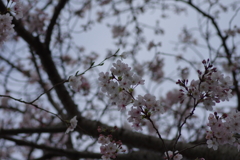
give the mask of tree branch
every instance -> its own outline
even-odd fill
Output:
[[[47,145],[38,144],[31,142],[21,140],[17,139],[7,136],[1,135],[0,137],[7,140],[15,142],[18,145],[27,146],[36,148],[44,150],[48,152],[51,152],[57,154],[59,156],[65,156],[71,158],[77,158],[75,157],[84,158],[100,158],[101,156],[101,154],[93,153],[84,152],[80,152],[72,150],[62,149],[59,148],[46,146]]]
[[[66,131],[66,127],[64,126],[50,126],[52,127],[36,128],[27,128],[11,129],[0,129],[0,135],[11,135],[26,134],[42,133],[55,133],[64,132]]]
[[[45,42],[46,46],[48,46],[48,48],[51,41],[52,32],[54,27],[62,9],[63,9],[65,5],[68,1],[69,0],[60,0],[58,4],[55,8],[54,13],[52,17],[49,25],[48,26],[46,33]]]

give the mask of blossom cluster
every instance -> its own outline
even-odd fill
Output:
[[[156,97],[150,94],[146,94],[143,96],[139,95],[135,99],[132,93],[136,86],[145,82],[140,77],[132,73],[131,68],[126,64],[119,60],[118,59],[117,63],[113,63],[113,67],[111,69],[111,73],[107,72],[105,73],[101,72],[98,79],[100,82],[101,87],[101,91],[107,94],[110,99],[111,103],[117,105],[120,110],[125,110],[128,104],[133,103],[132,107],[128,113],[128,121],[132,123],[132,127],[136,130],[142,130],[142,126],[144,125],[144,118],[152,122],[151,117],[154,114],[161,114],[165,112],[164,108],[161,104],[161,100],[156,100]],[[219,72],[211,65],[209,60],[205,61],[204,59],[203,63],[205,70],[204,72],[198,71],[199,80],[192,80],[189,86],[188,84],[188,80],[178,80],[177,84],[179,84],[182,88],[180,91],[180,98],[182,99],[182,103],[185,98],[190,97],[194,99],[194,104],[196,107],[199,103],[203,103],[203,104],[207,110],[212,110],[212,106],[221,101],[229,100],[231,96],[231,90],[232,82],[228,76],[225,76]],[[222,144],[237,142],[236,137],[232,136],[234,132],[235,133],[240,133],[240,132],[233,127],[239,124],[234,122],[236,121],[236,116],[229,115],[228,118],[223,119],[227,122],[221,122],[220,126],[216,125],[217,127],[215,128],[211,125],[214,123],[209,123],[209,125],[212,129],[212,131],[208,133],[208,146],[211,147],[216,148],[215,144],[221,143]],[[182,155],[177,152],[168,151],[166,154],[168,159],[169,158],[176,160],[182,160]],[[101,148],[101,153],[111,156],[106,156],[106,159],[110,157],[115,158],[115,156],[107,152],[106,151],[107,145]],[[225,129],[216,130],[216,128],[220,128],[223,127]],[[179,101],[177,100],[173,102],[173,103],[177,103]],[[110,141],[105,138],[104,141]],[[209,119],[214,120],[214,117]],[[234,116],[235,120],[232,120]],[[224,124],[228,122],[228,125]],[[219,132],[225,130],[225,132]],[[176,95],[179,94],[177,91]]]
[[[133,123],[132,126],[135,130],[142,130],[143,119],[148,118],[146,119],[150,118],[151,115],[157,113],[163,113],[165,112],[164,108],[160,105],[160,100],[156,100],[156,97],[150,94],[145,94],[144,96],[138,95],[137,99],[135,100],[133,105],[131,109],[128,113],[129,116],[128,121]]]
[[[132,93],[134,89],[137,85],[144,84],[144,80],[141,79],[137,74],[133,74],[130,67],[126,64],[119,60],[118,59],[117,63],[113,63],[113,67],[111,69],[111,75],[109,72],[103,73],[102,71],[99,75],[99,79],[101,87],[101,90],[106,93],[108,97],[109,97],[112,104],[116,104],[118,106],[119,110],[126,110],[126,106],[133,101],[133,105],[128,113],[129,116],[128,121],[132,123],[132,127],[136,130],[142,130],[143,120],[143,119],[148,118],[154,113],[164,113],[164,109],[160,105],[160,101],[155,99],[157,98],[156,97],[151,95],[152,94],[145,94],[144,96],[138,95],[137,100],[133,97]]]
[[[45,27],[46,21],[48,18],[48,14],[43,10],[39,8],[35,8],[33,12],[29,12],[27,16],[24,16],[23,21],[24,25],[28,30],[28,31],[32,33],[36,33],[40,35],[45,34]],[[27,10],[32,10],[31,6],[24,6],[24,9]],[[56,40],[63,41],[62,37],[60,37]]]
[[[90,91],[90,84],[85,77],[81,76],[70,76],[69,79],[69,84],[74,91],[76,92],[80,92],[81,90],[83,91],[83,95],[88,95]]]
[[[183,89],[179,90],[183,93],[181,93],[181,97],[183,100],[187,97],[186,96],[194,98],[196,104],[203,102],[203,104],[207,110],[213,110],[212,106],[213,106],[221,101],[229,100],[232,96],[230,87],[232,86],[232,82],[229,76],[225,76],[221,73],[215,68],[211,65],[209,60],[205,61],[205,60],[202,62],[206,71],[202,72],[198,70],[198,74],[199,78],[198,80],[192,80],[189,86],[187,86],[188,80],[178,80],[177,84],[179,84]]]
[[[100,150],[101,150],[102,158],[104,160],[108,160],[116,158],[117,153],[120,152],[124,152],[126,151],[122,148],[122,144],[121,141],[117,141],[117,142],[113,140],[112,141],[112,137],[111,135],[107,136],[105,136],[101,134],[100,134],[98,139],[98,143],[102,144],[101,145]]]
[[[14,32],[14,28],[13,30],[14,25],[12,25],[12,21],[13,17],[9,15],[11,14],[8,13],[6,14],[0,15],[0,45],[9,38],[8,37],[8,36],[13,34]]]
[[[240,112],[232,112],[229,114],[223,114],[220,118],[220,115],[219,117],[216,111],[214,114],[210,114],[208,118],[209,122],[208,125],[211,129],[211,131],[208,131],[206,136],[207,142],[209,148],[214,148],[212,149],[217,150],[219,145],[229,144],[232,145],[236,145],[238,146],[238,150],[240,150],[240,141],[239,136],[235,136],[238,135],[240,132]]]
[[[100,81],[101,91],[105,93],[106,93],[109,98],[111,103],[117,105],[120,111],[126,110],[126,106],[131,102],[132,97],[132,93],[134,89],[136,86],[144,84],[144,80],[139,76],[131,71],[131,67],[119,60],[115,63],[113,63],[113,67],[111,69],[111,75],[109,72],[103,73],[104,72],[99,73],[99,77],[98,80]]]
[[[1,14],[0,12],[0,45],[5,41],[8,39],[9,35],[12,35],[14,32],[14,28],[13,30],[14,24],[13,26],[12,21],[13,17],[10,14],[6,12],[5,14]],[[20,0],[12,0],[11,3],[15,3],[13,7],[8,9],[11,11],[15,14],[15,18],[17,19],[22,18],[23,14],[21,4],[19,1]]]
[[[173,160],[180,160],[184,157],[182,155],[177,152],[179,151],[175,151],[174,154],[172,151],[168,151],[167,154],[165,151],[165,155],[166,157],[164,158],[168,159],[168,157]]]

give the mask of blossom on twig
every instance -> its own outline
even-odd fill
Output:
[[[69,132],[74,130],[76,128],[77,124],[77,122],[78,122],[76,118],[78,117],[76,116],[74,116],[70,121],[70,125],[66,131],[65,134],[69,133]]]

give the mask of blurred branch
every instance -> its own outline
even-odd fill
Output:
[[[52,32],[54,27],[62,9],[63,9],[65,5],[68,1],[69,0],[60,0],[58,4],[55,8],[53,15],[47,29],[46,33],[45,42],[46,46],[48,46],[48,48],[51,41]]]
[[[101,156],[101,154],[85,152],[80,152],[72,150],[62,149],[59,148],[46,146],[47,145],[37,144],[32,142],[21,140],[7,136],[2,136],[1,134],[0,138],[2,138],[11,141],[15,142],[18,145],[33,147],[44,150],[48,152],[52,152],[58,155],[59,156],[65,156],[71,158],[77,158],[75,157],[84,158],[100,158]]]
[[[47,151],[47,153],[51,153],[49,154],[55,157],[56,156],[65,156],[72,159],[72,158],[76,159],[77,158],[90,158],[101,159],[99,158],[103,155],[98,153],[84,152],[66,149],[60,149],[60,148],[45,146],[47,145],[37,144],[32,142],[21,140],[7,136],[0,136],[0,137],[10,141],[12,141],[16,143],[18,145],[33,147]],[[117,156],[116,160],[147,160],[145,159],[158,160],[161,156],[162,155],[158,153],[143,151],[139,151],[141,152],[134,152],[127,154],[121,154]],[[43,157],[39,158],[42,159],[42,158]],[[161,159],[163,160],[163,158]]]
[[[22,103],[31,105],[35,107],[36,107],[36,108],[51,114],[57,117],[63,122],[65,121],[58,115],[52,112],[42,108],[35,104],[33,103],[36,101],[28,102],[21,99],[19,99],[6,95],[0,95],[0,97],[4,97],[9,98]]]
[[[178,59],[182,60],[186,62],[193,68],[194,68],[195,72],[196,71],[198,70],[195,65],[194,63],[189,60],[188,60],[182,56],[180,55],[175,55],[170,53],[158,52],[157,53],[157,54],[162,55],[164,55],[174,57],[177,59]]]
[[[19,112],[23,114],[25,113],[25,112],[17,108],[10,106],[4,106],[2,105],[1,104],[0,109],[3,109],[8,111],[12,110],[11,111]]]
[[[9,135],[26,134],[43,133],[54,133],[65,132],[66,130],[66,126],[62,126],[63,125],[59,126],[53,126],[49,127],[37,128],[27,128],[11,129],[0,129],[0,135]]]
[[[36,58],[33,52],[31,52],[32,56],[32,60],[36,70],[39,77],[39,83],[44,90],[44,93],[43,93],[36,98],[36,99],[31,102],[33,102],[37,101],[42,95],[46,93],[47,97],[49,101],[58,112],[60,115],[61,113],[62,112],[60,108],[54,101],[54,100],[51,95],[50,92],[53,88],[54,86],[48,90],[46,89],[45,85],[46,85],[43,80],[41,75],[40,72],[37,62]]]

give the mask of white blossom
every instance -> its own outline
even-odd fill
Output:
[[[76,118],[78,117],[76,116],[74,116],[70,121],[70,125],[66,131],[65,134],[69,133],[69,132],[74,130],[76,128],[77,124],[77,122],[78,122]]]

